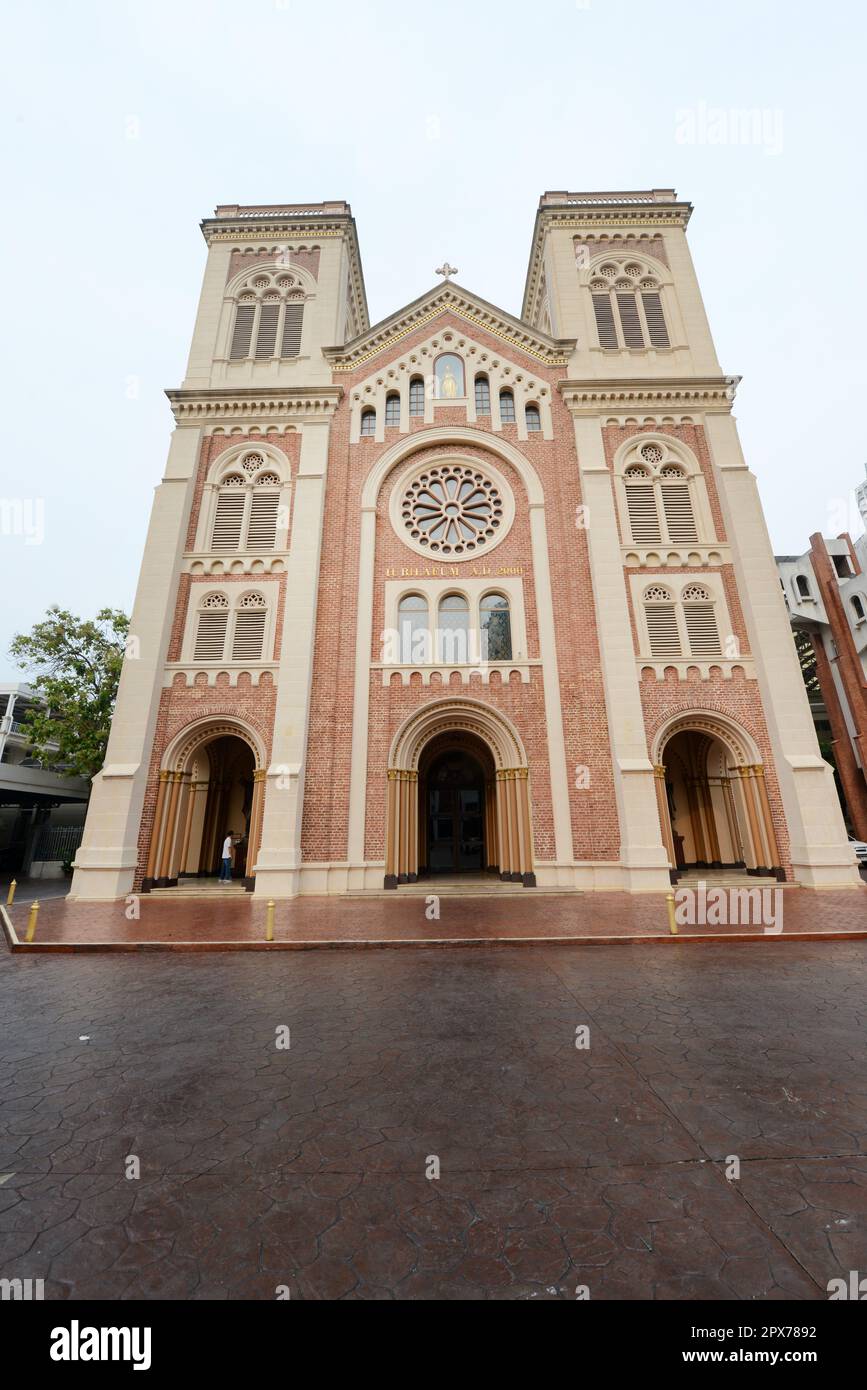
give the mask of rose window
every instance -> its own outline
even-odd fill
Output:
[[[403,500],[401,511],[404,524],[415,542],[430,552],[442,555],[458,555],[472,553],[487,544],[496,533],[503,521],[503,501],[495,485],[482,473],[466,466],[449,465],[430,469],[418,477],[407,490]]]

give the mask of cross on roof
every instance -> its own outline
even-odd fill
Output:
[[[442,264],[443,265],[435,270],[436,274],[444,277],[445,280],[448,280],[454,275],[458,274],[458,268],[451,266],[447,260]]]

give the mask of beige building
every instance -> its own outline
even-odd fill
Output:
[[[157,489],[132,622],[138,655],[125,663],[105,767],[96,780],[71,894],[106,900],[216,875],[226,834],[236,834],[235,886],[273,897],[409,887],[420,880],[476,874],[483,884],[660,891],[686,867],[774,876],[815,888],[860,886],[829,769],[820,757],[754,478],[743,459],[732,412],[734,382],[717,360],[685,234],[692,207],[665,189],[639,192],[542,195],[520,314],[506,312],[456,283],[447,264],[432,289],[370,326],[354,219],[347,204],[224,206],[202,224],[208,255],[185,381],[168,395],[176,422],[164,477]]]

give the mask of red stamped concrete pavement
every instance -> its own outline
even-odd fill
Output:
[[[850,938],[867,935],[867,889],[848,892],[817,892],[788,887],[780,891],[777,901],[782,904],[782,931],[760,925],[680,926],[676,938],[669,934],[666,895],[635,896],[622,893],[551,894],[474,897],[441,896],[438,919],[427,918],[425,896],[396,894],[387,898],[306,898],[275,905],[274,948],[478,943],[535,944],[546,942],[612,943],[726,940],[809,939],[813,936]],[[230,897],[138,897],[129,904],[78,902],[55,899],[41,904],[33,946],[37,949],[163,947],[167,949],[244,949],[265,947],[266,905],[250,896],[232,893]],[[14,905],[4,923],[8,943],[15,949],[24,949],[29,908]]]

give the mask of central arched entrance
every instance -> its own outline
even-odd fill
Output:
[[[490,830],[486,823],[486,813],[493,791],[495,772],[490,750],[472,734],[457,741],[453,735],[445,734],[434,739],[425,747],[419,766],[418,793],[423,822],[420,828],[419,871],[435,874],[477,873],[496,867],[496,853],[491,857]]]
[[[254,886],[254,867],[260,841],[264,793],[264,776],[258,744],[247,729],[224,722],[209,721],[176,740],[166,753],[158,782],[153,826],[142,890],[176,886],[181,880],[218,878],[225,838],[231,834],[234,842],[232,884],[250,889]]]
[[[393,741],[387,774],[384,887],[392,888],[428,875],[493,873],[505,880],[535,887],[528,768],[521,740],[510,722],[494,708],[472,700],[442,700],[427,705],[406,720]]]

